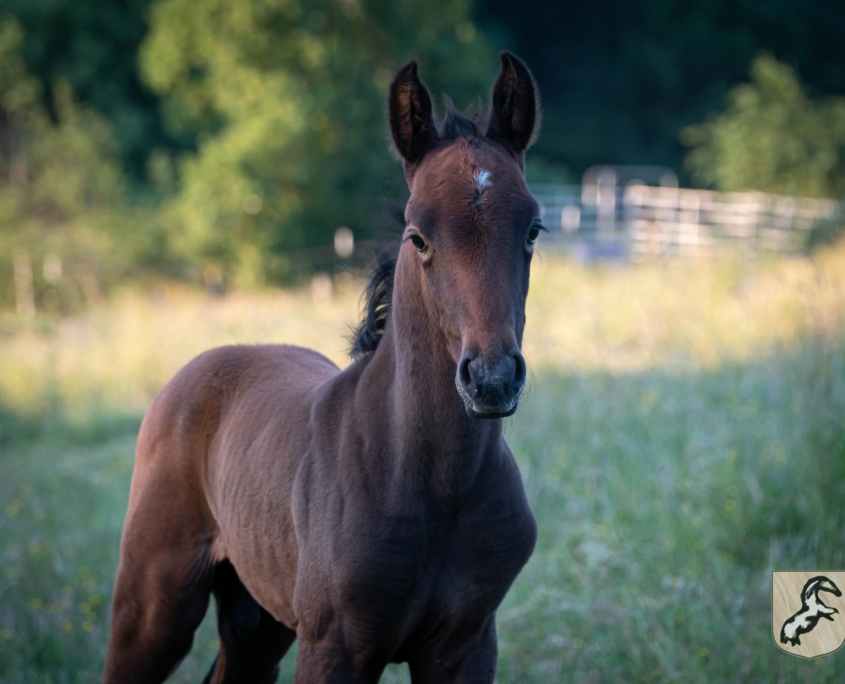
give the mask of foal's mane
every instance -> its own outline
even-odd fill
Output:
[[[355,330],[352,339],[352,343],[349,354],[355,360],[373,353],[381,340],[390,313],[398,245],[397,244],[390,247],[381,249],[376,253],[376,263],[370,275],[364,295],[366,305],[363,318]],[[404,228],[404,208],[400,205],[390,205],[391,210]]]
[[[399,244],[395,243],[379,251],[364,294],[366,302],[364,316],[353,334],[350,355],[355,360],[371,354],[375,351],[383,335],[386,324],[390,314],[396,262]],[[449,97],[444,95],[446,110],[443,119],[438,126],[438,136],[442,144],[479,135],[478,122],[483,115],[483,109],[479,106],[474,114],[470,117],[457,110]],[[405,228],[404,206],[397,204],[388,204],[397,228],[401,230]]]

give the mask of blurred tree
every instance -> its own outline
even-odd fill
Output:
[[[108,260],[112,273],[126,268],[143,249],[144,233],[136,230],[136,220],[125,206],[126,184],[110,125],[100,114],[77,103],[67,82],[59,80],[50,89],[51,112],[47,110],[40,80],[28,72],[21,53],[24,34],[19,22],[8,17],[0,20],[0,271],[3,286],[0,297],[11,301],[11,265],[16,253],[25,255],[18,263],[34,263],[36,297],[46,291],[39,267],[46,254],[55,253],[66,261],[65,275],[80,277],[75,286],[66,278],[67,287],[61,292],[53,292],[50,308],[73,308],[74,300],[99,290],[95,280],[102,272],[101,265]],[[53,267],[58,287],[62,268]]]
[[[385,193],[387,181],[400,175],[400,167],[388,155],[384,111],[388,85],[397,67],[412,57],[420,62],[421,74],[436,95],[446,84],[460,106],[490,87],[499,64],[468,18],[468,0],[391,1],[375,0],[162,0],[153,6],[150,33],[139,55],[146,82],[165,99],[171,133],[198,132],[196,155],[183,155],[178,164],[182,191],[166,212],[177,249],[184,255],[220,266],[244,286],[264,277],[283,278],[290,263],[273,254],[329,243],[337,226],[348,225],[359,235],[368,234],[378,197]]]
[[[793,67],[807,91],[786,104],[789,79],[778,71],[731,95],[728,112],[706,124],[686,134],[697,150],[690,168],[698,181],[734,188],[741,174],[758,186],[816,194],[840,194],[838,107],[824,96],[845,95],[845,4],[834,0],[734,0],[674,0],[514,3],[503,0],[137,0],[2,0],[3,31],[0,179],[0,299],[11,286],[11,251],[26,243],[39,278],[38,252],[55,243],[116,274],[137,273],[139,263],[184,276],[214,266],[243,284],[284,278],[297,264],[310,269],[338,225],[350,225],[359,238],[369,235],[379,196],[401,192],[401,171],[385,152],[387,137],[383,112],[387,86],[397,66],[414,57],[436,97],[447,87],[461,107],[488,90],[498,67],[491,45],[511,48],[528,61],[543,91],[545,127],[527,163],[531,181],[577,181],[586,167],[601,162],[669,164],[680,170],[685,151],[678,134],[721,108],[732,86],[746,79],[748,64],[763,49]],[[731,148],[729,132],[744,125],[756,136],[747,140],[760,148]],[[749,120],[765,113],[769,133],[786,141],[779,151]],[[810,162],[815,170],[796,185],[797,168]],[[768,171],[748,170],[752,157],[771,165]]]
[[[839,0],[667,0],[580,2],[549,0],[521,3],[504,0],[476,0],[474,14],[477,23],[496,45],[507,46],[527,60],[539,82],[543,96],[545,125],[533,155],[568,168],[577,179],[589,165],[600,163],[666,164],[681,172],[686,150],[678,140],[681,129],[704,120],[709,112],[722,109],[726,93],[735,84],[746,80],[750,62],[763,50],[796,67],[801,81],[814,93],[845,95],[845,4]]]
[[[16,18],[25,33],[19,50],[31,75],[41,83],[44,108],[55,119],[51,85],[59,81],[69,84],[77,100],[100,114],[111,126],[113,143],[129,179],[138,183],[145,183],[150,151],[157,148],[181,149],[191,144],[191,138],[175,139],[164,131],[158,98],[140,82],[137,63],[138,47],[147,31],[146,17],[151,0],[125,0],[106,2],[95,0],[1,0],[2,11]]]
[[[754,61],[751,71],[752,83],[735,86],[729,93],[727,109],[703,124],[684,129],[681,141],[693,148],[686,162],[697,182],[724,190],[755,189],[768,192],[803,196],[845,198],[845,97],[830,97],[814,101],[806,95],[793,69],[775,60],[771,55],[763,54]]]

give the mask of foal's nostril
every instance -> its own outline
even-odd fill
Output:
[[[526,363],[524,357],[518,349],[512,355],[515,361],[516,366],[513,381],[513,386],[519,388],[523,386],[526,380],[527,370]]]
[[[478,393],[478,389],[471,376],[470,366],[475,357],[469,354],[464,354],[461,359],[458,370],[458,377],[461,384],[466,391],[472,395],[476,395]]]

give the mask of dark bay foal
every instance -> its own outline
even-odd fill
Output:
[[[284,652],[299,638],[296,684],[377,682],[388,662],[408,662],[414,683],[491,684],[496,666],[495,611],[535,546],[536,527],[513,456],[502,437],[502,418],[515,412],[527,374],[521,346],[533,246],[541,228],[537,204],[525,185],[523,154],[535,134],[539,100],[530,71],[515,57],[504,52],[485,132],[450,106],[439,127],[434,121],[430,97],[412,61],[397,74],[389,93],[390,126],[411,193],[405,212],[405,230],[396,261],[381,264],[371,284],[369,310],[355,342],[356,361],[343,371],[317,352],[290,346],[229,346],[204,353],[181,370],[154,401],[141,428],[115,591],[111,634],[104,677],[106,684],[162,682],[186,653],[214,593],[221,646],[206,682],[273,682]]]

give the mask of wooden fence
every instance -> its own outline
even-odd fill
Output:
[[[792,252],[803,248],[812,230],[840,224],[845,220],[842,204],[835,201],[773,195],[756,192],[728,193],[670,187],[657,187],[635,182],[622,186],[613,184],[557,185],[532,185],[532,191],[541,204],[545,226],[551,231],[551,246],[569,249],[585,259],[606,257],[639,261],[675,255],[698,256],[718,256],[736,252],[755,254],[760,251]]]

